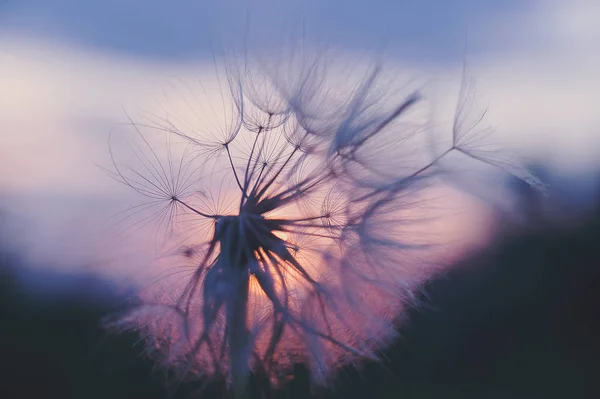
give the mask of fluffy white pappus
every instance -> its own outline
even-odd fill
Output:
[[[226,376],[235,395],[243,395],[252,372],[265,374],[276,385],[287,379],[296,363],[308,364],[314,383],[326,384],[339,367],[378,357],[397,335],[393,324],[403,308],[412,303],[416,289],[441,267],[434,256],[437,240],[434,233],[418,227],[428,224],[427,203],[422,193],[435,183],[438,162],[450,151],[473,155],[472,140],[457,134],[448,150],[437,156],[428,152],[418,90],[394,91],[377,66],[358,77],[351,74],[332,83],[327,63],[317,58],[283,72],[274,73],[246,64],[228,67],[216,80],[200,82],[203,101],[192,88],[179,91],[181,98],[169,101],[181,112],[163,117],[147,114],[145,122],[127,122],[111,135],[112,177],[149,199],[124,215],[132,227],[152,226],[161,255],[154,266],[164,270],[157,280],[138,294],[142,303],[112,324],[118,328],[139,330],[147,341],[148,351],[181,377]],[[477,152],[477,160],[501,166],[498,160]]]

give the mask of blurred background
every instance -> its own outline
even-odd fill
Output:
[[[170,384],[170,376],[143,357],[143,345],[135,334],[114,335],[100,327],[102,318],[123,308],[123,301],[152,276],[144,267],[153,254],[144,252],[145,245],[119,247],[109,229],[115,214],[127,207],[130,195],[97,167],[109,163],[107,138],[112,125],[130,112],[159,110],[169,79],[201,79],[212,71],[213,53],[232,45],[244,48],[244,37],[268,55],[270,49],[295,36],[314,46],[330,46],[357,60],[370,53],[385,54],[387,65],[400,74],[416,75],[425,81],[436,125],[443,129],[451,125],[465,63],[476,82],[477,94],[498,139],[533,161],[531,167],[549,187],[548,195],[540,195],[514,179],[504,177],[501,184],[502,202],[474,200],[478,210],[463,209],[464,241],[447,272],[426,286],[418,308],[409,310],[399,329],[402,337],[389,351],[383,365],[367,365],[359,371],[344,370],[330,391],[309,393],[305,370],[299,367],[297,377],[280,397],[487,398],[600,398],[600,206],[598,155],[600,151],[600,4],[594,0],[485,0],[321,1],[263,0],[147,1],[0,0],[0,325],[0,398],[174,398],[216,397],[224,393],[218,384],[198,393],[203,384]],[[476,240],[483,224],[486,239]]]

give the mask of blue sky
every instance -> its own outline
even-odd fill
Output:
[[[4,6],[0,6],[0,21],[4,34],[24,34],[54,39],[99,50],[121,52],[143,57],[172,60],[205,57],[209,54],[208,40],[234,40],[244,35],[248,29],[254,36],[268,39],[281,34],[282,28],[304,24],[308,36],[329,44],[334,43],[349,49],[369,49],[383,45],[401,52],[403,56],[437,62],[444,62],[462,57],[466,39],[474,52],[480,45],[481,27],[493,21],[506,21],[507,30],[517,15],[530,12],[540,1],[494,0],[465,0],[455,1],[433,0],[383,0],[361,1],[328,0],[323,1],[267,0],[244,1],[226,0],[185,0],[175,1],[153,0],[113,0],[97,1],[59,0],[4,0]],[[510,38],[494,37],[494,46],[505,46]]]

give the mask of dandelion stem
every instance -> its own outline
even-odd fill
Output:
[[[411,179],[416,177],[427,170],[435,165],[445,156],[453,150],[457,149],[456,147],[452,146],[427,164],[418,170],[414,172],[408,176],[406,176],[387,187],[378,189],[375,190],[358,198],[353,200],[353,202],[358,202],[366,200],[374,196],[383,192],[390,194],[395,194],[399,191],[406,187],[406,183]]]
[[[246,193],[246,191],[251,179],[251,175],[249,172],[251,161],[253,157],[255,149],[258,139],[261,134],[262,130],[260,127],[254,139],[250,154],[248,157],[244,178],[244,185],[242,191],[244,193]],[[247,199],[247,195],[246,195],[242,197],[240,205],[240,210],[244,203],[246,197]]]
[[[231,295],[227,300],[227,329],[226,327],[230,349],[230,370],[232,381],[232,390],[235,398],[241,398],[246,390],[247,381],[249,370],[248,358],[250,353],[248,348],[249,344],[250,336],[247,325],[247,312],[249,288],[249,277],[246,269],[242,269],[240,281],[234,291],[236,295]]]
[[[295,147],[288,157],[268,183],[266,184],[265,185],[257,195],[257,199],[258,198],[262,197],[265,193],[276,180],[292,158],[295,154],[298,151],[299,147]]]
[[[228,144],[225,145],[225,146],[229,161],[237,184],[241,191],[243,196],[245,196],[246,195],[244,187],[241,184],[239,179],[234,165],[232,159]]]
[[[201,212],[194,208],[190,206],[186,203],[182,201],[177,198],[173,197],[172,201],[176,202],[182,205],[193,212],[201,216],[212,219],[217,220],[220,218],[220,215],[211,215]]]

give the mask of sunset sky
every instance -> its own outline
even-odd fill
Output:
[[[448,127],[455,107],[464,62],[475,79],[480,105],[489,108],[487,123],[497,129],[497,137],[534,158],[540,157],[563,171],[582,171],[597,166],[597,151],[600,147],[600,120],[597,107],[600,102],[600,4],[594,0],[483,1],[479,0],[342,1],[210,0],[203,1],[115,0],[84,2],[73,0],[7,0],[0,2],[0,160],[0,207],[8,212],[17,232],[15,240],[24,242],[34,256],[56,263],[76,263],[103,249],[98,226],[121,209],[121,197],[127,194],[96,166],[108,162],[107,137],[113,122],[123,120],[125,110],[134,114],[143,110],[156,110],[170,79],[195,80],[211,73],[213,50],[219,51],[247,36],[268,55],[268,49],[302,32],[306,42],[314,46],[332,46],[350,58],[384,53],[387,67],[427,81],[426,94],[430,96],[438,125]]]

